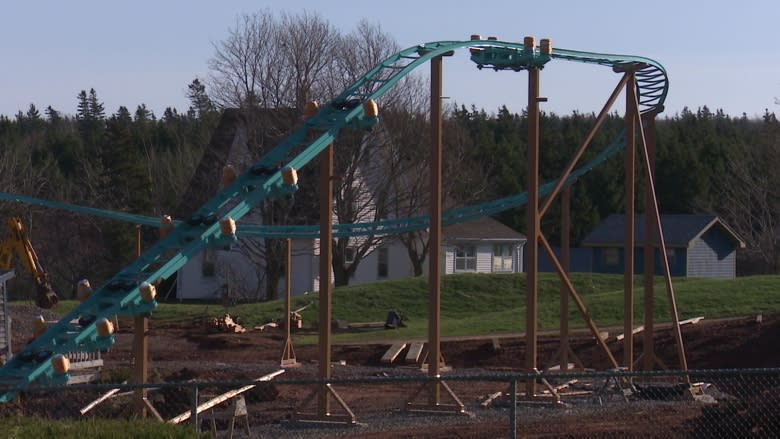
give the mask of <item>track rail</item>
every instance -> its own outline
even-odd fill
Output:
[[[636,69],[638,95],[642,112],[661,111],[668,88],[666,73],[661,65],[647,58],[556,49],[549,54],[542,54],[538,48],[525,49],[522,44],[509,42],[473,41],[438,41],[411,47],[391,56],[370,70],[244,173],[238,176],[234,182],[197,210],[191,218],[178,224],[171,233],[143,253],[136,261],[124,268],[96,291],[91,297],[65,316],[0,368],[0,402],[8,402],[21,390],[36,384],[64,384],[68,377],[54,372],[51,359],[56,355],[76,351],[104,350],[114,342],[113,335],[100,335],[97,322],[118,315],[147,315],[157,306],[156,301],[142,299],[140,285],[169,277],[206,246],[222,245],[235,239],[222,233],[217,219],[229,217],[237,221],[265,199],[281,197],[297,188],[284,183],[279,165],[296,169],[304,167],[337,138],[341,129],[362,129],[378,122],[375,118],[367,117],[361,104],[370,99],[377,100],[404,77],[432,58],[462,48],[473,48],[472,53],[491,54],[515,71],[533,65],[542,65],[555,59],[608,66],[617,71],[628,68]],[[366,225],[336,226],[337,232],[353,236],[370,233],[395,233],[427,227],[428,217],[422,216]],[[521,205],[527,198],[527,193],[471,207],[449,211],[444,220],[446,224],[465,221]],[[570,177],[571,181],[591,169],[623,147],[619,139],[587,165]],[[313,236],[310,228],[303,235],[296,235],[302,228],[278,229],[279,235],[270,235],[268,229],[245,227],[247,234],[284,237]],[[143,225],[148,217],[123,214],[121,219]],[[105,215],[101,209],[78,207],[84,213]],[[29,197],[13,196],[18,201],[35,201]],[[500,67],[484,60],[477,65]],[[550,191],[554,182],[541,189]]]

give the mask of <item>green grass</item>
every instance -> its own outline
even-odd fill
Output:
[[[96,438],[96,439],[204,439],[212,436],[207,433],[197,433],[190,424],[180,425],[165,424],[152,420],[145,421],[137,420],[126,421],[120,420],[94,419],[80,420],[49,420],[43,421],[37,418],[19,417],[2,417],[0,421],[0,436],[7,439],[46,438],[69,439]]]
[[[441,288],[441,336],[480,335],[524,331],[526,316],[526,274],[460,274],[443,276]],[[395,338],[426,338],[428,329],[428,278],[412,278],[336,288],[332,298],[333,319],[351,322],[384,321],[389,309],[394,309],[403,315],[408,326],[394,331],[379,330],[334,335],[334,341],[341,342]],[[754,276],[728,280],[692,279],[673,279],[673,285],[680,320],[702,315],[708,318],[734,317],[763,313],[780,312],[780,276]],[[624,283],[622,275],[574,273],[571,277],[572,283],[590,315],[599,327],[623,325]],[[228,312],[249,326],[263,323],[283,316],[283,300],[270,302],[238,305],[229,309],[215,305],[184,305],[162,304],[155,314],[155,318],[212,311],[215,316]],[[539,279],[538,318],[540,330],[559,328],[560,279],[554,274],[541,274]],[[654,314],[657,322],[671,321],[671,312],[664,278],[655,277]],[[295,297],[292,309],[311,304],[303,312],[304,324],[309,325],[318,320],[318,295]],[[642,276],[635,278],[635,319],[642,320],[644,306]],[[570,299],[570,328],[585,328],[586,324],[575,304]],[[313,342],[316,337],[300,337],[299,342]]]
[[[480,335],[524,331],[526,315],[526,274],[459,274],[443,276],[441,288],[441,336]],[[367,341],[392,338],[426,338],[428,329],[428,278],[411,278],[336,288],[333,293],[332,306],[333,319],[355,322],[384,321],[389,309],[395,309],[404,316],[407,327],[392,331],[381,330],[334,334],[335,342]],[[727,280],[695,279],[674,279],[673,284],[680,320],[703,315],[708,319],[780,312],[780,276],[753,276]],[[570,278],[589,314],[599,327],[623,325],[623,275],[573,273]],[[227,312],[248,328],[283,317],[284,300],[261,303],[241,304],[227,308],[220,304],[193,304],[161,303],[153,313],[152,322],[188,321],[198,317],[218,317]],[[540,330],[553,330],[559,327],[560,282],[557,275],[544,273],[539,277],[538,318]],[[655,277],[654,315],[657,322],[671,321],[669,298],[663,277]],[[317,293],[293,298],[292,310],[308,306],[302,313],[305,326],[309,326],[318,320],[319,299]],[[634,317],[638,323],[642,319],[644,306],[642,276],[636,276],[635,281]],[[571,328],[585,328],[586,324],[575,304],[570,299],[569,318]],[[297,335],[297,343],[315,342],[316,336]],[[56,311],[66,312],[77,302],[63,301]]]

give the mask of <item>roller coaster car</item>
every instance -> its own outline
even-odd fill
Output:
[[[25,267],[33,277],[36,285],[36,295],[35,299],[37,306],[46,309],[50,309],[58,304],[59,298],[52,288],[50,282],[49,273],[43,268],[31,243],[26,234],[22,221],[18,218],[14,217],[8,219],[7,226],[8,235],[5,240],[0,241],[0,269],[5,270],[11,270],[15,253],[22,259]]]
[[[477,64],[478,69],[489,67],[495,70],[507,70],[520,71],[532,67],[537,67],[541,68],[551,59],[549,54],[538,53],[530,49],[526,49],[499,47],[488,46],[486,47],[475,47],[470,50],[470,57],[471,61]]]

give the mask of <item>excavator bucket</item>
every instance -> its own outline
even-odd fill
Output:
[[[41,308],[46,309],[50,309],[54,307],[58,304],[59,300],[57,295],[50,286],[44,285],[39,285],[36,292],[36,305]]]

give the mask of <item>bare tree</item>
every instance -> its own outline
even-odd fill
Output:
[[[420,133],[413,124],[408,123],[408,115],[416,113],[423,96],[420,77],[413,75],[404,78],[380,99],[382,123],[367,133],[358,133],[342,136],[337,144],[335,169],[339,178],[336,185],[335,208],[336,219],[340,224],[349,223],[372,222],[393,217],[396,197],[404,196],[398,188],[404,187],[403,192],[411,189],[398,183],[408,169],[406,148],[415,149],[416,143],[405,140],[419,137]],[[338,54],[335,59],[336,71],[332,84],[338,90],[356,81],[377,64],[398,51],[399,47],[393,38],[382,31],[379,25],[362,20],[353,32],[341,38]],[[384,243],[387,237],[383,235],[335,238],[333,249],[333,270],[335,285],[346,285],[364,258]],[[362,92],[368,94],[374,91],[378,83],[370,81]]]
[[[746,242],[746,249],[741,257],[744,274],[775,273],[780,269],[780,240],[777,236],[780,232],[780,199],[776,189],[780,183],[780,176],[776,171],[780,163],[780,124],[773,113],[764,114],[764,123],[761,139],[758,143],[749,145],[742,143],[738,144],[727,165],[728,169],[720,184],[721,193],[720,197],[721,201],[715,210]]]
[[[278,18],[268,11],[240,17],[226,41],[215,45],[217,53],[212,60],[211,94],[218,105],[240,106],[247,115],[249,144],[259,157],[271,143],[281,140],[298,121],[298,116],[308,100],[327,102],[377,64],[399,50],[397,43],[377,25],[363,19],[350,34],[340,35],[317,14],[282,15]],[[370,132],[343,132],[335,145],[335,169],[336,179],[334,215],[338,223],[358,223],[393,217],[400,213],[396,198],[407,197],[405,212],[418,212],[418,205],[425,197],[419,181],[427,153],[420,154],[420,140],[428,135],[423,111],[427,106],[427,95],[421,78],[415,75],[404,78],[380,100],[382,124]],[[301,189],[291,199],[266,202],[261,206],[263,224],[311,223],[318,201],[317,168],[310,167],[299,171]],[[383,243],[382,235],[356,238],[336,238],[333,247],[333,270],[336,285],[347,284],[363,258]],[[263,247],[268,283],[268,298],[274,297],[282,269],[282,242],[266,241]],[[362,92],[371,93],[379,84],[369,81]],[[418,246],[425,255],[426,246]],[[250,132],[253,127],[261,132]]]

